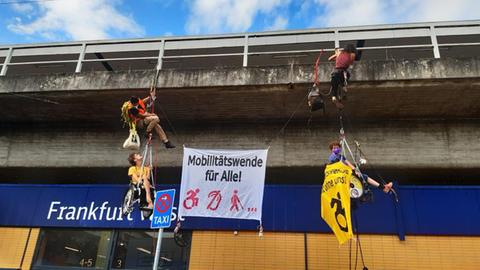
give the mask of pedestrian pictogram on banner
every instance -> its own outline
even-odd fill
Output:
[[[156,199],[154,204],[154,208],[153,217],[151,223],[151,228],[165,228],[170,227],[171,223],[171,216],[173,205],[175,194],[175,189],[170,189],[168,190],[164,190],[156,192]]]

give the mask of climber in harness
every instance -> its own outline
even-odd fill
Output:
[[[166,134],[163,129],[160,125],[160,120],[158,116],[153,113],[147,112],[145,103],[151,101],[152,97],[151,96],[141,99],[133,95],[128,102],[122,107],[122,114],[124,114],[124,107],[126,107],[127,112],[129,120],[134,123],[136,127],[142,128],[146,127],[146,137],[148,138],[151,134],[153,129],[164,144],[166,149],[175,147],[168,139]]]
[[[343,108],[343,104],[341,102],[346,96],[348,80],[350,78],[350,74],[347,69],[352,65],[355,60],[357,54],[355,46],[352,44],[348,44],[341,50],[337,47],[334,54],[327,59],[330,61],[335,61],[335,68],[331,74],[331,89],[332,101],[339,108]]]
[[[388,193],[392,188],[394,183],[390,182],[385,184],[382,184],[357,170],[355,166],[345,158],[345,156],[341,154],[342,152],[342,147],[339,141],[334,141],[329,144],[329,148],[331,152],[330,156],[328,158],[328,164],[332,164],[341,161],[352,169],[352,171],[356,173],[358,177],[366,181],[370,185],[376,187],[386,193]]]

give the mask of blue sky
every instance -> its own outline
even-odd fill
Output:
[[[0,44],[32,43],[100,39],[149,37],[230,33],[313,28],[322,27],[351,26],[388,23],[393,23],[479,19],[480,1],[474,0],[323,0],[179,0],[36,0],[0,0]]]

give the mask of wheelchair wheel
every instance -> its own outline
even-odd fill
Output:
[[[145,208],[141,208],[141,212],[144,219],[148,219],[153,213],[153,210],[151,209]]]
[[[177,245],[181,247],[189,247],[191,242],[191,236],[188,234],[184,235],[181,231],[174,233],[174,240]]]
[[[123,215],[127,215],[129,214],[133,211],[134,197],[134,190],[130,187],[126,193],[124,199],[122,206],[122,213]]]
[[[364,195],[364,186],[361,180],[357,177],[352,175],[350,182],[350,197],[354,199],[358,199]]]
[[[146,198],[146,190],[142,188],[140,188],[139,199],[139,208],[144,219],[148,219],[153,213],[153,209],[147,207],[148,205]],[[155,203],[155,193],[153,188],[150,188],[150,195],[153,203],[154,201]]]

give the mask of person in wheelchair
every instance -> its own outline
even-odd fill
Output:
[[[356,173],[358,177],[364,179],[368,184],[378,188],[378,189],[383,190],[383,192],[387,193],[391,190],[393,186],[393,185],[392,181],[384,185],[375,180],[371,178],[366,174],[363,174],[357,171],[354,165],[350,162],[341,154],[342,150],[341,145],[338,141],[333,141],[329,144],[329,148],[331,152],[330,156],[328,158],[328,164],[332,164],[341,161],[352,169],[352,171]]]
[[[138,153],[133,153],[129,155],[128,160],[131,165],[128,171],[128,175],[130,178],[130,183],[136,190],[140,194],[138,194],[140,201],[140,207],[146,205],[146,208],[153,209],[152,192],[152,188],[151,184],[149,180],[151,171],[149,166],[142,166],[142,156]]]

